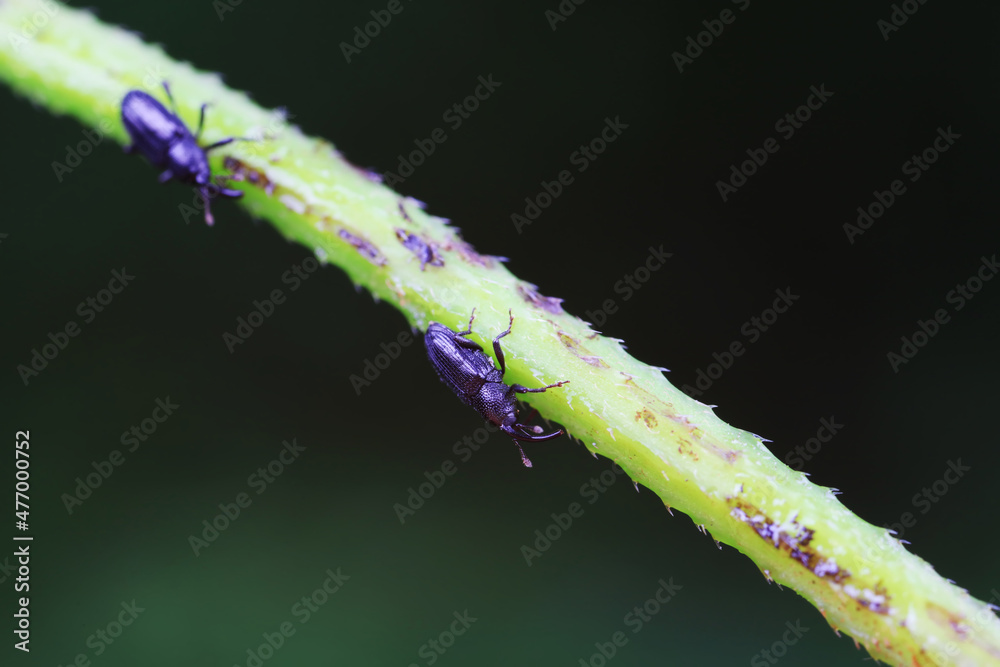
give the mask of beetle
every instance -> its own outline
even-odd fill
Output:
[[[163,85],[174,112],[168,110],[157,100],[142,90],[130,90],[123,99],[121,105],[121,120],[133,143],[124,148],[126,153],[140,152],[154,166],[166,169],[159,175],[159,182],[164,183],[172,179],[194,186],[199,190],[205,203],[205,222],[211,226],[214,221],[209,204],[211,186],[217,188],[220,195],[236,199],[244,195],[241,191],[220,186],[211,182],[211,170],[207,156],[207,152],[235,141],[233,136],[203,147],[198,143],[202,132],[207,104],[201,106],[198,128],[194,136],[177,114],[174,100],[167,81]]]
[[[514,317],[509,310],[509,327],[493,339],[493,349],[500,367],[496,368],[479,344],[464,337],[471,334],[475,313],[474,308],[466,331],[457,332],[437,322],[430,322],[424,340],[429,360],[440,378],[465,404],[469,405],[511,437],[520,452],[523,464],[529,468],[533,465],[523,452],[520,442],[538,442],[550,440],[562,434],[564,429],[541,435],[541,427],[532,427],[518,421],[517,393],[538,393],[567,384],[567,380],[540,388],[528,388],[518,384],[507,385],[503,380],[506,370],[504,355],[500,345],[500,339],[511,333]]]

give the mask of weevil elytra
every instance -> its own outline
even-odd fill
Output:
[[[198,128],[194,136],[176,113],[176,108],[168,83],[162,83],[174,109],[173,113],[169,111],[157,100],[145,92],[138,90],[130,90],[122,100],[121,109],[122,122],[133,143],[124,148],[127,153],[138,152],[156,167],[165,169],[159,176],[159,182],[164,183],[172,179],[198,188],[205,204],[205,221],[209,226],[215,221],[210,211],[209,200],[214,195],[210,189],[216,188],[218,194],[235,199],[244,195],[241,191],[224,187],[213,183],[207,152],[235,141],[232,136],[202,148],[198,142],[203,128],[207,103],[201,106]]]
[[[541,428],[531,427],[518,421],[517,393],[538,393],[567,384],[568,380],[539,388],[531,389],[518,384],[507,385],[503,380],[506,369],[504,355],[499,340],[511,332],[514,319],[511,312],[508,328],[493,339],[493,348],[500,367],[496,368],[481,346],[464,337],[471,334],[475,313],[474,308],[466,331],[457,332],[437,322],[430,322],[425,337],[425,345],[429,359],[440,379],[465,403],[470,406],[512,438],[520,453],[525,467],[532,467],[519,442],[538,442],[550,440],[562,434],[564,429],[540,435]]]

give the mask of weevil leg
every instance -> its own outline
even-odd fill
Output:
[[[174,99],[168,82],[163,80],[162,85],[166,93],[174,114],[177,115],[176,103]]]
[[[255,142],[259,141],[258,139],[243,137],[229,137],[229,138],[221,140],[203,148],[204,151],[207,152],[211,150],[228,144],[237,141],[244,141]]]
[[[521,459],[522,457],[522,462],[526,468],[532,468],[533,466],[532,462],[528,458],[525,454],[521,445],[515,439],[514,443],[517,447],[520,453]]]
[[[570,382],[571,381],[562,381],[540,388],[527,388],[521,385],[517,384],[510,385],[513,391],[517,393],[540,393],[552,388],[561,387],[561,386]]]
[[[207,225],[212,227],[214,224],[214,217],[211,212],[210,207],[210,201],[211,195],[208,188],[201,188],[201,192],[205,207],[205,214],[204,218]]]
[[[474,307],[470,318],[467,330],[459,332],[456,332],[456,338],[453,339],[456,344],[461,347],[467,349],[480,351],[481,352],[483,348],[476,342],[463,337],[472,333],[472,326],[475,316],[475,309]]]
[[[467,330],[461,332],[457,332],[456,335],[460,336],[464,336],[468,335],[472,333],[472,324],[474,320],[475,316],[475,312],[476,308],[474,307],[469,321]]]
[[[482,352],[483,348],[479,344],[472,340],[464,338],[454,338],[453,341],[455,344],[462,348]]]
[[[243,195],[242,191],[224,187],[230,181],[239,181],[241,182],[245,180],[242,175],[222,174],[213,176],[214,186],[219,189],[222,195],[228,197],[237,198]]]
[[[499,364],[502,378],[506,371],[504,355],[499,342],[501,338],[511,333],[513,321],[514,319],[511,311],[509,309],[509,326],[505,331],[497,335],[493,340],[493,348]]]
[[[543,428],[537,425],[531,426],[525,423],[517,422],[512,427],[519,431],[522,434],[529,437],[533,437],[542,434]]]
[[[207,152],[214,149],[231,143],[238,140],[247,140],[242,138],[231,137],[214,143],[210,145],[203,148],[204,151]]]
[[[201,105],[199,118],[199,122],[197,130],[194,137],[197,142],[200,138],[203,129],[205,116],[205,112],[208,105],[209,104],[205,103]]]
[[[514,424],[510,431],[504,431],[516,441],[533,442],[544,442],[558,437],[564,433],[564,430],[560,428],[550,433],[544,434],[533,434],[526,431],[527,427],[520,424]]]

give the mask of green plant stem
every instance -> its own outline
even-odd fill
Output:
[[[55,113],[70,115],[121,143],[128,141],[118,113],[125,91],[138,87],[164,99],[159,82],[169,80],[182,116],[194,127],[201,102],[212,104],[203,143],[261,132],[265,140],[230,145],[211,154],[214,174],[234,170],[245,179],[232,185],[245,191],[242,206],[347,273],[351,280],[400,309],[412,325],[424,329],[431,320],[458,328],[477,307],[476,334],[506,329],[508,309],[515,311],[514,335],[504,340],[510,381],[533,387],[570,378],[571,384],[527,399],[592,451],[614,460],[636,481],[654,491],[667,506],[688,514],[699,528],[750,557],[768,578],[792,588],[817,607],[833,627],[849,634],[877,658],[896,665],[1000,665],[1000,623],[990,608],[937,575],[929,564],[911,554],[885,530],[866,523],[843,506],[829,489],[817,486],[776,459],[756,436],[723,423],[709,407],[675,389],[658,370],[629,357],[617,341],[595,334],[586,323],[536,294],[495,259],[475,253],[444,220],[431,216],[343,159],[330,143],[305,136],[278,114],[258,107],[243,94],[225,88],[217,75],[195,71],[123,29],[102,24],[89,14],[46,0],[0,0],[0,78],[16,91]],[[435,245],[444,265],[425,267],[396,235],[400,228]],[[175,218],[199,221],[202,215],[195,201],[181,205]]]

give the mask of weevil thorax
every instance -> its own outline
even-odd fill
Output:
[[[471,401],[472,406],[476,409],[492,423],[501,427],[514,425],[517,419],[517,412],[516,401],[508,386],[498,381],[491,381],[483,383],[477,394]]]
[[[206,154],[189,135],[185,140],[177,141],[170,146],[168,153],[171,166],[179,181],[204,185],[209,182],[210,170]]]

